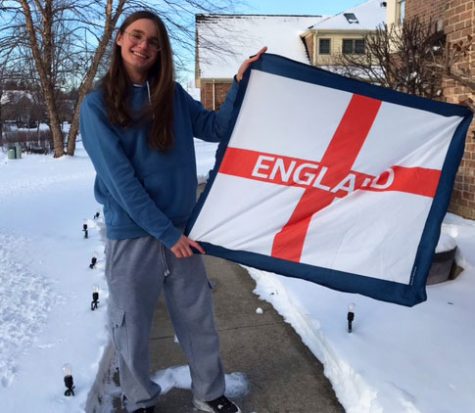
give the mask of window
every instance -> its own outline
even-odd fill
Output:
[[[347,20],[349,24],[359,23],[359,22],[355,14],[353,13],[344,13],[344,16]]]
[[[342,53],[345,54],[364,54],[365,52],[365,43],[364,39],[343,39],[342,48]]]
[[[364,39],[355,39],[354,44],[354,53],[357,54],[364,54],[365,52],[365,43]]]
[[[324,55],[330,54],[330,50],[331,40],[329,39],[319,39],[319,54],[326,54]]]
[[[396,20],[397,24],[402,25],[405,17],[405,12],[406,0],[397,0],[397,15]]]
[[[353,52],[353,40],[351,39],[343,39],[343,45],[342,50],[343,54],[352,54]]]

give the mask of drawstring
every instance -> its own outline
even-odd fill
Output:
[[[148,80],[146,82],[147,87],[148,97],[150,105],[152,104],[151,97],[150,88]]]
[[[148,96],[150,106],[152,106],[151,96],[150,87],[148,80],[146,81]],[[152,113],[152,119],[155,119],[155,115],[156,114]]]
[[[170,269],[168,265],[165,248],[162,243],[162,245],[160,245],[160,252],[164,268],[164,274],[163,272],[164,278],[165,283],[167,279],[167,278],[171,273]]]

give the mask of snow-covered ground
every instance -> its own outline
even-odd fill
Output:
[[[93,170],[89,160],[79,144],[77,157],[55,160],[48,156],[26,155],[20,160],[10,160],[0,151],[0,412],[74,413],[84,411],[87,395],[93,383],[102,354],[107,344],[106,319],[107,291],[104,277],[103,244],[100,218],[96,221],[92,216],[100,209],[92,195]],[[249,269],[257,284],[256,293],[275,307],[295,329],[309,348],[325,364],[325,371],[346,411],[353,413],[435,413],[440,412],[475,413],[475,324],[472,319],[475,309],[475,223],[449,214],[442,229],[456,239],[459,250],[458,263],[466,269],[456,280],[428,287],[428,301],[413,308],[407,308],[330,290],[307,282]],[[185,367],[156,372],[155,378],[166,390],[174,386],[190,388],[189,375]],[[213,164],[216,145],[197,142],[198,173],[203,179]],[[66,363],[71,364],[76,387],[76,397],[65,397],[62,366]],[[240,375],[231,375],[227,377],[231,392],[238,392],[246,386]],[[351,335],[346,329],[346,315],[350,303],[355,303],[355,319]],[[91,312],[92,291],[96,285],[100,289],[99,308]],[[93,255],[98,258],[96,269],[88,268]],[[85,222],[90,236],[85,240],[82,229]]]

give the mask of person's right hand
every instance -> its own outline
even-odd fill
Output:
[[[264,54],[267,51],[268,47],[263,47],[262,49],[258,51],[255,55],[251,56],[242,63],[236,75],[236,79],[239,83],[241,81],[246,71],[251,64],[259,59],[263,53]]]
[[[195,241],[189,238],[184,235],[182,235],[175,245],[171,249],[171,250],[177,258],[182,258],[191,257],[193,254],[192,247],[198,250],[200,253],[205,254],[204,249]]]

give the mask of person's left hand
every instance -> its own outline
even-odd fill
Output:
[[[198,250],[201,254],[205,254],[204,249],[195,241],[191,239],[184,235],[181,235],[180,239],[176,243],[171,249],[171,250],[177,258],[184,258],[191,257],[193,254],[192,247]]]
[[[241,65],[236,76],[237,82],[241,81],[243,76],[245,72],[248,68],[250,64],[258,60],[261,56],[261,55],[267,51],[267,47],[263,47],[259,52],[253,56],[252,56],[244,61]]]

